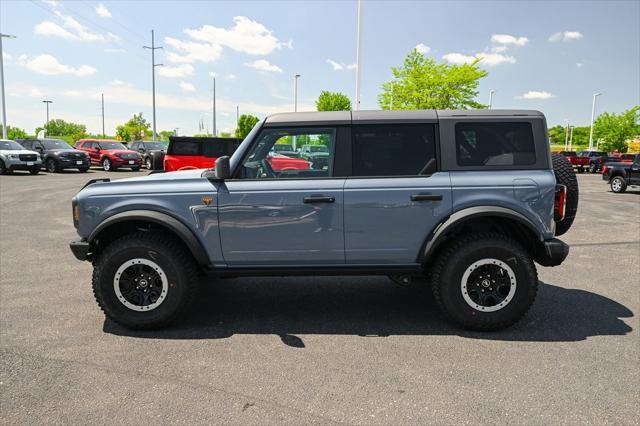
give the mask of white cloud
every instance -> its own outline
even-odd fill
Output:
[[[35,34],[45,36],[51,36],[58,37],[70,40],[78,40],[77,36],[66,30],[59,25],[50,21],[43,21],[35,26],[33,30]]]
[[[230,73],[226,75],[225,76],[224,78],[228,80],[234,80],[238,78],[235,74]]]
[[[473,62],[476,58],[476,57],[459,53],[450,53],[443,55],[443,59],[448,62],[454,64],[461,64]]]
[[[47,54],[42,54],[34,57],[30,57],[26,55],[21,55],[18,59],[18,64],[34,72],[45,75],[64,75],[66,74],[81,77],[92,75],[97,72],[96,68],[86,65],[81,65],[76,67],[60,63],[54,56]]]
[[[109,10],[101,3],[96,6],[95,7],[95,11],[97,15],[103,18],[111,18],[112,16]]]
[[[529,41],[527,37],[517,37],[512,35],[506,34],[495,34],[491,36],[491,42],[496,44],[507,45],[511,45],[522,46],[526,45]]]
[[[105,35],[93,32],[85,26],[72,17],[64,14],[57,10],[53,12],[62,22],[62,26],[52,21],[43,21],[35,25],[33,29],[34,33],[38,35],[45,36],[57,37],[69,40],[91,42],[121,41],[120,37],[110,32]]]
[[[276,65],[272,64],[268,61],[264,59],[260,59],[250,62],[244,64],[247,66],[261,71],[276,72],[282,72],[282,69]]]
[[[183,64],[185,65],[171,66],[167,66],[159,67],[158,73],[162,76],[167,77],[184,77],[193,74],[194,70],[193,66],[189,64]]]
[[[167,51],[166,56],[168,61],[176,63],[192,63],[198,61],[204,62],[206,63],[213,62],[220,58],[222,51],[222,47],[219,45],[206,43],[188,42],[182,41],[171,37],[167,37],[164,39],[164,43],[177,51]]]
[[[17,84],[19,85],[12,85],[8,87],[7,92],[10,96],[21,97],[42,98],[45,96],[42,90],[36,86]]]
[[[185,92],[195,92],[196,90],[193,84],[186,82],[185,83],[184,81],[179,83],[179,87]]]
[[[549,37],[548,41],[553,42],[560,42],[558,41],[566,42],[579,40],[583,38],[583,34],[579,32],[575,31],[565,31],[559,32],[553,34]]]
[[[546,91],[529,91],[521,95],[516,97],[516,99],[549,99],[555,97],[555,95]]]
[[[108,84],[112,86],[121,86],[125,84],[124,81],[117,79],[110,81]]]
[[[327,63],[329,63],[334,71],[349,70],[356,69],[358,65],[354,64],[349,64],[341,63],[334,61],[330,59],[327,59]]]
[[[49,5],[53,7],[57,7],[59,5],[59,1],[55,0],[42,0],[44,3]]]
[[[488,66],[494,66],[506,63],[515,63],[516,61],[514,57],[497,53],[491,53],[487,52],[479,53],[474,56],[455,52],[443,55],[443,59],[448,62],[454,64],[461,64],[470,63],[477,59],[480,59],[480,64]]]
[[[489,50],[490,52],[495,53],[500,53],[504,52],[508,50],[508,46],[502,45],[498,45],[500,46],[492,46]]]
[[[422,43],[419,43],[419,44],[415,46],[415,48],[419,53],[424,54],[430,52],[431,48],[428,46]]]
[[[576,67],[578,68],[582,68],[584,65],[584,63],[578,62],[577,64],[576,62]]]

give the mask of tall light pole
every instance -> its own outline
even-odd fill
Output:
[[[489,93],[489,109],[492,109],[493,96],[495,92],[496,91],[492,89]]]
[[[356,61],[356,77],[355,110],[360,110],[360,95],[361,87],[362,65],[362,41],[361,32],[362,10],[362,1],[358,0],[357,5],[357,38]]]
[[[42,102],[46,104],[46,117],[45,130],[48,131],[49,118],[49,104],[53,103],[53,101],[49,100],[43,100]]]
[[[104,108],[104,95],[102,92],[101,97],[101,106],[102,124],[102,133],[104,139],[105,137],[105,127]]]
[[[0,33],[0,87],[1,93],[2,115],[2,125],[3,131],[2,135],[3,139],[7,139],[7,131],[6,108],[5,98],[4,77],[3,57],[2,38],[15,38],[15,36]]]
[[[212,112],[213,116],[212,121],[212,136],[215,137],[217,136],[216,121],[216,83],[215,74],[213,74],[213,89]]]
[[[589,144],[589,151],[593,150],[593,127],[595,115],[596,98],[602,94],[600,93],[594,93],[593,96],[592,104],[591,121],[590,129]]]
[[[565,136],[565,150],[568,150],[569,131],[569,125],[568,120],[567,120]]]
[[[573,150],[572,149],[572,142],[573,130],[575,126],[570,126],[570,130],[569,145],[569,151]]]
[[[298,80],[301,75],[299,74],[295,74],[294,77],[294,112],[297,112],[297,108],[298,90]]]
[[[161,46],[155,47],[154,36],[154,30],[151,30],[151,37],[152,41],[151,46],[143,46],[144,49],[150,49],[152,56],[152,94],[153,116],[153,120],[152,124],[153,130],[152,140],[155,141],[157,136],[156,129],[156,113],[155,90],[155,67],[164,65],[162,64],[155,64],[155,50],[164,48]]]

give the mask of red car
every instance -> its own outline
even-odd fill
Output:
[[[574,151],[560,151],[559,154],[563,155],[572,165],[579,173],[583,173],[589,166],[590,161],[589,157],[578,156],[578,154]]]
[[[133,171],[138,171],[141,166],[141,157],[137,152],[130,150],[119,141],[111,140],[83,139],[74,144],[76,149],[87,152],[90,158],[92,165],[99,165],[106,171],[114,171],[119,168],[124,167],[130,168]]]

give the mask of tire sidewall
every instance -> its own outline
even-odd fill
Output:
[[[501,242],[488,241],[469,244],[453,255],[447,262],[442,272],[440,293],[442,302],[453,319],[463,324],[476,325],[510,323],[521,317],[528,309],[532,302],[536,292],[536,277],[531,260],[520,250],[514,251]],[[475,262],[487,258],[497,259],[505,263],[512,269],[516,279],[516,291],[511,301],[501,309],[493,312],[485,312],[477,310],[471,306],[464,300],[461,288],[462,277],[467,269]]]
[[[143,326],[148,323],[155,323],[164,321],[167,317],[172,317],[183,305],[187,290],[186,276],[177,260],[142,245],[138,246],[126,247],[104,258],[99,259],[101,271],[97,285],[97,289],[100,293],[100,297],[104,304],[105,309],[121,323],[138,326]],[[167,295],[163,302],[153,310],[143,312],[135,311],[127,307],[118,300],[114,288],[114,280],[117,269],[127,261],[136,258],[142,258],[151,260],[160,266],[167,277],[168,283]]]

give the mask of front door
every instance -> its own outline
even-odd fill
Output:
[[[437,172],[435,149],[435,124],[429,123],[414,124],[354,125],[352,129],[353,137],[353,163],[352,177],[346,180],[344,191],[345,205],[345,255],[347,264],[410,264],[415,263],[427,236],[451,211],[452,202],[449,172]]]
[[[273,144],[291,144],[293,138],[306,143],[325,145],[333,155],[336,138],[336,128],[285,128],[273,129],[265,128],[257,137],[257,141],[244,158],[242,166],[233,179],[225,181],[218,189],[219,222],[223,255],[228,265],[295,265],[344,264],[343,189],[345,178],[333,178],[333,162],[321,170],[314,170],[306,160],[289,161],[286,170],[274,167]]]
[[[629,184],[634,185],[640,185],[640,156],[636,156],[636,157],[630,168],[630,175]]]

